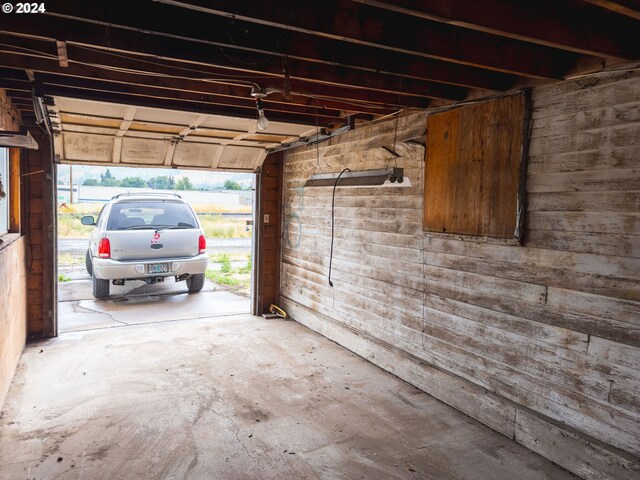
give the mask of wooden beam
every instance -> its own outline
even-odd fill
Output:
[[[303,105],[320,111],[324,108],[363,113],[383,114],[395,111],[398,106],[424,108],[429,105],[430,92],[427,85],[419,81],[409,82],[408,86],[415,89],[416,93],[398,91],[404,83],[400,78],[387,76],[385,82],[396,82],[385,90],[378,81],[381,77],[359,70],[349,70],[341,75],[342,69],[315,64],[308,70],[307,63],[295,64],[290,78],[291,96],[286,98],[282,94],[284,79],[258,72],[247,73],[234,70],[164,59],[155,59],[127,52],[126,56],[80,46],[67,45],[71,54],[70,67],[62,70],[53,59],[33,53],[26,53],[10,46],[17,42],[29,44],[39,51],[43,50],[48,42],[7,35],[0,35],[4,46],[0,46],[0,60],[6,67],[19,68],[25,66],[40,71],[91,78],[108,79],[125,83],[150,84],[219,95],[241,97],[245,100],[250,99],[250,81],[259,82],[261,87],[276,92],[269,95],[269,99],[287,105]],[[445,96],[452,100],[465,98],[468,89],[438,84],[445,89],[440,96]],[[332,68],[336,70],[335,80],[347,83],[341,84],[319,81],[325,77],[330,78]],[[129,70],[147,70],[149,74],[133,74]],[[277,70],[282,76],[282,64]],[[187,41],[184,48],[190,48]],[[160,42],[156,47],[161,50]],[[305,80],[308,76],[314,80]]]
[[[234,22],[243,21],[258,24],[246,28],[262,30],[266,26],[336,40],[428,58],[436,59],[536,78],[561,78],[564,72],[578,61],[577,55],[539,45],[496,36],[388,11],[384,11],[344,0],[311,0],[294,3],[283,9],[277,0],[263,0],[259,2],[239,2],[232,0],[220,0],[213,4],[206,0],[157,0],[164,3],[203,13],[227,17]]]
[[[515,2],[508,0],[495,0],[489,3],[475,0],[451,0],[444,2],[429,0],[351,0],[355,2],[386,10],[483,32],[594,56],[606,56],[635,61],[640,55],[640,42],[638,38],[638,25],[623,18],[615,18],[611,15],[604,15],[593,8],[581,9],[571,8],[557,1],[551,6],[545,6],[535,2]],[[596,4],[613,2],[590,2]]]
[[[250,88],[246,84],[211,82],[207,78],[216,78],[216,73],[180,71],[180,63],[164,61],[145,66],[143,58],[123,61],[102,52],[93,52],[94,64],[90,66],[75,54],[68,68],[62,70],[53,59],[29,54],[9,54],[10,48],[0,46],[0,54],[8,53],[0,56],[0,67],[18,68],[22,65],[28,65],[43,73],[52,73],[82,78],[107,80],[111,82],[195,92],[218,96],[221,104],[230,104],[243,103],[254,106],[254,101],[250,96]],[[271,91],[267,99],[272,108],[308,114],[328,114],[329,109],[342,114],[362,113],[370,115],[386,115],[394,112],[395,108],[372,102],[381,96],[367,91],[362,91],[353,96],[363,97],[362,99],[327,99],[319,95],[317,99],[293,92],[286,98],[274,89],[282,88],[282,80],[274,77],[271,81],[263,78],[255,79]],[[335,95],[339,93],[337,87],[311,84],[305,90]],[[411,96],[406,103],[415,103],[414,108],[423,108],[430,104],[428,100]],[[130,62],[131,66],[137,65],[138,73],[124,73],[120,71],[114,71],[114,68],[126,68]],[[391,101],[398,101],[397,95],[383,94],[384,99]],[[176,75],[192,75],[193,78],[172,78]],[[0,40],[8,38],[15,42],[18,37],[0,36]],[[147,76],[141,69],[149,70]],[[85,56],[87,51],[80,50]],[[70,47],[70,51],[74,52],[74,47]],[[369,102],[363,98],[370,97]]]
[[[66,82],[61,85],[45,82],[44,89],[47,95],[99,101],[146,107],[159,108],[242,118],[255,118],[255,112],[248,109],[233,107],[223,107],[200,100],[191,100],[177,99],[169,95],[165,97],[150,97],[146,94],[130,89],[126,92],[105,90],[97,90],[93,87],[83,86],[70,86]],[[270,120],[280,122],[307,125],[314,125],[318,120],[322,126],[337,126],[345,123],[342,119],[331,117],[321,117],[285,114],[274,111],[268,113]],[[6,78],[6,74],[0,72],[0,88],[4,88],[25,91],[30,91],[31,87],[30,83],[25,80]]]
[[[61,69],[53,59],[25,55],[13,55],[7,54],[0,56],[0,67],[19,69],[26,65],[44,76],[55,77],[60,82],[64,82],[66,77],[74,77],[70,82],[74,85],[85,80],[89,83],[93,81],[113,83],[113,90],[125,90],[132,87],[148,88],[155,91],[167,90],[166,95],[171,94],[167,91],[199,94],[193,98],[201,98],[203,94],[209,102],[224,105],[243,107],[251,110],[255,110],[255,101],[250,95],[250,86],[225,83],[217,83],[179,78],[170,78],[154,75],[124,73],[108,68],[99,68],[71,62],[69,67]],[[316,109],[312,106],[295,103],[288,103],[280,96],[276,95],[272,98],[271,94],[267,100],[269,110],[276,110],[293,114],[315,115],[316,111],[319,115],[324,116],[340,117],[342,110],[321,108]],[[391,111],[383,108],[381,112],[376,109],[368,109],[377,114]],[[166,67],[165,72],[169,75],[170,69]],[[338,106],[346,107],[344,103]]]
[[[62,67],[68,67],[69,64],[67,51],[66,42],[62,41],[56,41],[56,42],[59,64]]]
[[[170,58],[204,64],[222,66],[248,72],[282,75],[285,65],[294,77],[296,69],[312,70],[313,74],[306,77],[310,81],[344,84],[343,75],[353,75],[354,70],[360,70],[381,78],[404,75],[408,79],[422,79],[483,89],[504,90],[514,83],[516,76],[433,59],[425,58],[289,31],[284,35],[281,29],[251,25],[246,36],[242,34],[242,45],[236,45],[239,28],[227,20],[174,8],[158,5],[149,6],[158,13],[151,16],[147,13],[120,16],[112,20],[108,38],[103,33],[104,20],[110,18],[90,10],[99,9],[101,5],[75,1],[74,5],[83,10],[77,14],[63,6],[56,7],[59,12],[77,17],[82,13],[86,17],[81,21],[59,16],[52,19],[42,14],[29,19],[15,17],[2,31],[41,38],[55,39],[62,30],[68,43],[98,46],[116,51],[144,53],[159,58]],[[174,22],[161,19],[164,14],[175,15]],[[179,23],[190,26],[187,31],[180,29]],[[397,79],[391,83],[396,90],[399,84]],[[408,83],[404,92],[410,92]]]
[[[20,215],[22,203],[20,198],[21,186],[21,150],[18,148],[9,148],[9,181],[10,197],[11,201],[9,202],[10,208],[9,230],[12,232],[21,232],[21,215]]]
[[[630,17],[636,20],[640,20],[640,2],[637,0],[619,0],[615,1],[607,0],[582,0],[585,2],[614,12],[626,16]]]
[[[181,104],[186,106],[185,111],[196,111],[201,106],[206,106],[210,109],[207,113],[245,118],[256,118],[255,102],[248,98],[245,104],[230,102],[222,105],[217,97],[188,92],[126,84],[114,84],[106,81],[82,79],[74,77],[63,77],[47,74],[41,74],[45,93],[49,95],[55,95],[57,91],[59,95],[74,98],[85,98],[99,100],[103,96],[107,102],[121,94],[131,97],[139,97],[142,106],[154,106],[153,102],[158,101],[160,106],[168,102],[172,104]],[[338,112],[331,111],[327,114],[314,116],[312,112],[298,114],[297,112],[283,111],[277,108],[271,108],[269,103],[265,101],[265,109],[272,120],[286,122],[312,125],[318,122],[323,125],[342,125],[346,120],[340,117]],[[7,85],[20,85],[16,89],[25,91],[31,87],[26,81],[14,84],[19,77],[20,70],[0,69],[0,77],[4,77]]]

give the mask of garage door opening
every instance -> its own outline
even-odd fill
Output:
[[[57,201],[58,333],[108,328],[136,324],[250,313],[253,271],[253,216],[255,197],[255,174],[187,170],[73,165],[57,165]],[[110,238],[108,259],[100,260],[100,238]],[[191,269],[199,268],[204,257],[208,263],[202,275]],[[207,246],[199,244],[200,226]],[[129,269],[114,275],[112,268]],[[106,288],[109,294],[103,296],[97,288]]]
[[[88,240],[72,232],[94,229],[78,224],[84,214],[98,215],[101,204],[120,192],[113,191],[91,198],[91,189],[120,187],[122,194],[140,188],[157,191],[169,186],[161,182],[173,181],[168,193],[180,187],[188,202],[210,204],[216,201],[189,198],[195,195],[204,195],[216,183],[225,191],[224,184],[229,179],[227,197],[232,194],[241,199],[251,196],[249,208],[221,211],[204,208],[196,213],[205,226],[222,234],[209,237],[210,266],[202,295],[192,295],[193,299],[206,297],[212,288],[218,296],[223,292],[234,297],[225,302],[216,300],[204,301],[187,315],[202,316],[220,313],[262,313],[275,296],[276,258],[259,256],[259,265],[254,265],[252,252],[261,251],[256,242],[249,242],[254,232],[246,220],[253,220],[256,178],[264,174],[264,165],[270,153],[286,148],[316,132],[318,127],[274,121],[259,126],[254,115],[239,117],[194,111],[182,111],[128,104],[56,96],[46,97],[46,112],[53,140],[54,162],[59,170],[58,199],[59,231],[63,236],[67,227],[71,232],[66,240],[61,240],[58,257],[71,265],[60,265],[58,279],[61,320],[51,319],[50,336],[65,331],[63,312],[86,313],[87,306],[95,309],[93,304],[62,304],[66,302],[93,302],[93,286],[89,284],[84,266]],[[167,294],[159,299],[172,306],[178,304],[183,295],[172,282],[152,285],[125,280],[125,284],[109,284],[109,301],[124,309],[117,315],[97,309],[102,316],[100,322],[114,323],[131,321],[134,316],[127,316],[133,303],[141,304],[134,317],[146,322],[166,319],[168,308],[150,312],[145,302],[155,301],[153,296],[164,288]],[[271,240],[267,252],[277,252],[276,244],[279,216],[265,207],[258,229],[265,225],[265,236]],[[266,172],[270,181],[264,198],[277,194],[277,174]],[[207,175],[232,175],[226,179],[206,182]],[[159,268],[173,272],[171,263],[159,261]],[[128,222],[144,218],[129,211]],[[232,300],[243,308],[223,309]],[[154,216],[149,213],[149,218],[143,220],[147,228]],[[188,182],[194,187],[206,191],[191,191]],[[72,288],[84,282],[78,293]],[[240,190],[235,190],[234,182],[240,183]],[[94,206],[83,207],[93,199]],[[144,274],[149,274],[148,267],[143,265]],[[84,324],[68,328],[85,328]]]

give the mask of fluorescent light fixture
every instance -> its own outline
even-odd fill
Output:
[[[349,171],[343,172],[337,185],[339,187],[410,187],[411,183],[408,177],[404,176],[404,168],[391,168],[355,171]],[[325,174],[315,174],[305,183],[305,187],[333,187],[340,173],[333,173]]]
[[[23,135],[18,132],[0,132],[0,147],[11,147],[38,150],[38,145],[36,141],[28,131],[27,131],[26,135]]]

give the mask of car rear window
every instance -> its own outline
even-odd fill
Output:
[[[198,223],[191,209],[186,204],[172,201],[137,201],[135,202],[123,202],[114,204],[111,209],[107,230],[126,230],[143,229],[166,228],[198,228]]]

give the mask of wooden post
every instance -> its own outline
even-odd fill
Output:
[[[69,204],[73,204],[73,182],[72,165],[69,165],[70,178],[69,183],[70,189]]]
[[[257,211],[259,215],[256,222],[256,226],[259,237],[258,241],[259,251],[256,256],[256,266],[258,274],[257,285],[256,314],[267,312],[270,305],[279,302],[280,282],[280,250],[281,228],[282,194],[282,153],[278,152],[267,156],[263,164],[259,179],[260,183],[257,190]]]
[[[9,151],[9,178],[10,200],[9,232],[20,233],[20,225],[21,217],[20,213],[21,209],[21,201],[20,194],[21,190],[20,185],[21,163],[20,158],[20,149],[16,148],[11,148]]]

